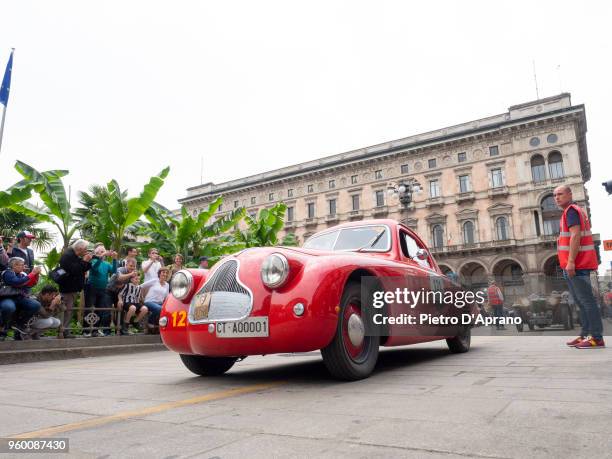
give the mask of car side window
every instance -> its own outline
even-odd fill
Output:
[[[400,235],[401,239],[401,245],[402,251],[405,257],[412,259],[416,256],[419,249],[420,248],[415,239],[411,237],[407,232],[401,231]]]

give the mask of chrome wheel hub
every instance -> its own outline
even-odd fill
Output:
[[[365,336],[365,329],[364,324],[360,316],[356,314],[351,314],[348,320],[347,327],[347,331],[349,339],[353,346],[358,347],[362,344]]]

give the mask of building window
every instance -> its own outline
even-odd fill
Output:
[[[409,169],[408,164],[404,164],[402,165],[401,166],[401,174],[407,174],[409,173]]]
[[[287,207],[287,220],[288,222],[292,222],[294,219],[294,207]]]
[[[496,228],[497,240],[503,241],[504,240],[508,240],[509,238],[509,231],[507,218],[502,216],[503,217],[498,217],[496,220]]]
[[[541,200],[541,209],[543,221],[543,235],[555,235],[559,233],[560,229],[560,219],[562,212],[557,206],[552,195],[548,195]]]
[[[336,199],[330,199],[329,202],[329,215],[332,216],[336,215]]]
[[[466,193],[470,191],[471,191],[470,180],[470,179],[469,175],[463,175],[459,176],[459,189],[460,193]]]
[[[461,163],[466,161],[467,159],[467,157],[466,152],[462,152],[458,153],[458,162]]]
[[[554,151],[549,154],[548,158],[549,174],[551,179],[559,179],[564,177],[563,161],[561,153],[557,152],[558,151]]]
[[[443,237],[444,232],[442,226],[438,224],[432,227],[432,241],[434,248],[442,248],[444,244],[444,235]]]
[[[379,207],[384,205],[384,191],[380,190],[377,190],[375,193],[376,206]]]
[[[273,201],[274,199],[274,193],[269,193],[269,201]]]
[[[428,165],[429,169],[435,168],[436,166],[436,159],[434,158],[428,160]]]
[[[257,204],[256,203],[256,197],[251,197],[251,200],[250,198],[251,205]]]
[[[240,201],[236,200],[234,202],[234,208],[238,208],[239,206],[239,202]]]
[[[352,202],[352,210],[354,211],[358,211],[360,207],[359,196],[360,195],[353,195],[351,196]]]
[[[436,198],[440,196],[440,188],[438,180],[436,179],[437,180],[432,180],[429,182],[430,188],[430,198]]]
[[[557,135],[553,133],[554,134],[549,134],[547,137],[547,142],[551,144],[554,143],[556,143],[558,139]]]
[[[383,178],[382,170],[376,170],[375,173],[375,179],[378,180]]]
[[[289,197],[293,197],[293,191],[295,190],[291,189],[288,189],[287,192],[287,196]]]
[[[472,221],[468,221],[463,224],[463,240],[464,244],[474,244],[474,225]]]
[[[489,148],[489,152],[490,156],[498,156],[499,154],[499,148],[496,144],[495,146],[490,146]]]
[[[329,180],[329,184],[328,182],[329,189],[334,189],[335,187],[335,180],[331,179],[333,180]]]
[[[315,216],[315,204],[311,202],[312,203],[307,203],[307,218],[309,219],[313,219]]]
[[[309,193],[313,193],[314,189],[314,186],[311,184],[310,183],[307,187],[307,192]]]
[[[540,155],[535,155],[530,159],[532,178],[535,183],[542,182],[546,180],[546,170],[544,158]]]
[[[255,210],[251,210],[253,211],[249,211],[249,214],[250,218],[255,219],[256,219],[257,215],[257,211]]]
[[[356,175],[352,175],[351,178],[351,184],[354,184],[358,183],[358,176]]]
[[[496,188],[504,186],[503,179],[502,169],[500,168],[496,168],[491,170],[491,178],[492,188]]]
[[[541,234],[539,216],[538,211],[535,211],[533,212],[534,216],[535,228],[536,232],[536,236],[540,236]]]

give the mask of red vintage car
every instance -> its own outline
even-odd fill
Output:
[[[160,332],[165,346],[179,354],[186,367],[196,374],[204,376],[222,374],[231,368],[236,361],[247,356],[320,350],[325,364],[332,375],[340,379],[353,380],[367,377],[375,368],[380,346],[396,346],[445,339],[451,351],[456,353],[469,351],[471,325],[460,321],[449,324],[441,320],[478,313],[475,306],[461,307],[425,297],[425,293],[436,291],[447,294],[459,291],[459,286],[444,275],[420,238],[407,227],[393,220],[382,219],[345,223],[315,234],[306,241],[303,247],[266,247],[246,249],[222,259],[210,270],[189,269],[180,271],[172,277],[171,290],[160,315]],[[386,292],[421,292],[422,296],[408,305],[399,297],[381,299]],[[431,317],[433,321],[410,322],[409,316],[419,319]]]

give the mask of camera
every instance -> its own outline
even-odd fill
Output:
[[[602,184],[606,190],[609,195],[612,194],[612,180],[608,180],[610,181],[604,182]]]

